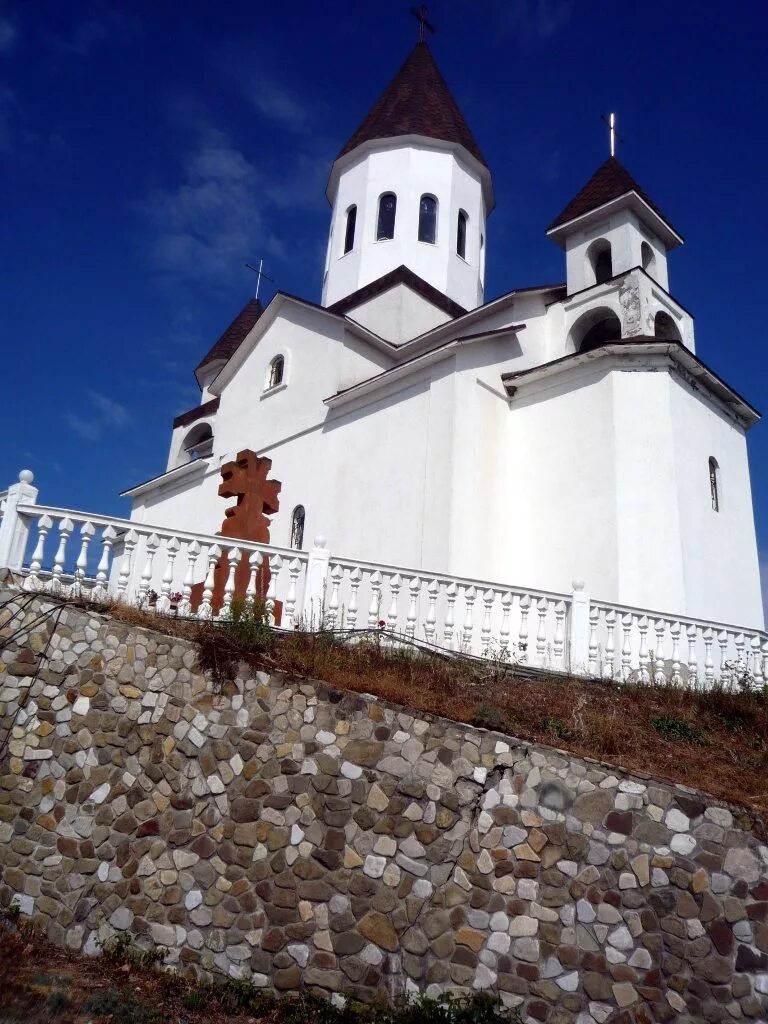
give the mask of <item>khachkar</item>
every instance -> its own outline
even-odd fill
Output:
[[[240,451],[234,460],[224,464],[221,469],[222,481],[217,492],[220,497],[237,499],[235,504],[227,508],[219,535],[228,538],[267,544],[270,542],[270,517],[278,511],[281,482],[268,479],[272,465],[270,458],[257,456],[252,450]],[[229,555],[224,551],[215,566],[211,601],[213,614],[218,614],[222,606],[229,573]],[[246,597],[252,569],[250,557],[246,554],[239,559],[234,576],[234,597],[242,599]],[[264,601],[269,588],[270,572],[268,563],[261,562],[255,572],[255,599]],[[197,608],[203,599],[205,582],[193,585],[191,599],[192,607]],[[275,621],[280,622],[281,603],[277,602],[273,610]]]

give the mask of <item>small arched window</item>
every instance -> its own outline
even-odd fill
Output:
[[[393,239],[394,235],[397,203],[397,196],[393,193],[385,193],[380,197],[379,204],[377,226],[377,240]]]
[[[587,253],[593,273],[595,284],[603,283],[611,279],[613,275],[611,244],[605,239],[597,239],[589,248]]]
[[[297,505],[293,511],[291,521],[290,548],[301,550],[303,546],[304,529],[305,519],[305,509],[303,505]]]
[[[213,435],[211,426],[207,423],[197,425],[187,434],[182,443],[177,465],[182,465],[211,455],[213,450]]]
[[[344,248],[344,254],[350,252],[354,246],[356,221],[357,209],[356,205],[351,205],[347,211],[346,218],[346,222]]]
[[[457,224],[457,233],[456,252],[462,259],[466,259],[466,239],[468,216],[464,210],[459,210]]]
[[[648,242],[643,241],[641,247],[641,260],[643,269],[649,273],[653,273],[656,264],[654,252]]]
[[[430,195],[423,195],[420,200],[419,211],[418,240],[420,241],[434,244],[436,240],[437,210],[437,201],[435,197]]]
[[[711,503],[712,511],[720,512],[720,471],[718,462],[714,457],[710,457],[708,462]]]
[[[283,382],[284,374],[284,357],[281,355],[276,355],[269,364],[269,370],[266,387],[266,391],[276,387]]]

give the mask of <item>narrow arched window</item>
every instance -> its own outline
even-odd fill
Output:
[[[655,268],[655,256],[653,251],[648,242],[643,241],[641,247],[641,256],[642,266],[644,270],[649,273],[653,272]]]
[[[456,249],[457,253],[462,259],[466,259],[466,239],[468,215],[464,210],[459,210],[457,224],[457,238]]]
[[[344,255],[353,249],[354,245],[356,221],[357,209],[356,205],[351,205],[347,211],[346,218],[346,222],[344,248]]]
[[[282,383],[284,376],[284,357],[280,355],[274,357],[269,366],[269,370],[266,387],[266,390],[276,387]]]
[[[393,239],[394,235],[397,203],[397,196],[393,193],[385,193],[380,197],[379,204],[377,227],[377,240]]]
[[[423,195],[420,200],[419,211],[418,240],[420,241],[434,244],[436,240],[437,208],[437,201],[434,196],[427,195]]]
[[[720,512],[720,472],[718,463],[714,457],[710,457],[708,461],[711,502],[712,511]]]
[[[604,239],[598,239],[587,249],[587,254],[592,268],[595,284],[603,283],[611,279],[613,275],[611,243]]]
[[[290,548],[301,550],[303,546],[304,529],[305,519],[305,508],[301,505],[297,505],[293,511],[291,521],[291,529]]]

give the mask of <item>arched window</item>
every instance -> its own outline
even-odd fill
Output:
[[[680,332],[673,318],[667,313],[663,311],[659,311],[655,316],[654,321],[654,335],[657,339],[667,341],[681,341],[681,337]]]
[[[591,265],[595,284],[603,283],[611,279],[613,275],[611,245],[606,239],[599,239],[593,243],[586,252]]]
[[[377,227],[377,240],[393,239],[394,235],[397,203],[397,196],[393,193],[385,193],[380,197],[379,204]]]
[[[652,274],[655,269],[656,262],[653,250],[647,241],[643,241],[641,245],[641,259],[643,269]]]
[[[187,434],[182,443],[178,461],[179,466],[211,455],[213,450],[213,435],[211,426],[207,423],[198,424]]]
[[[457,236],[456,249],[457,253],[462,259],[466,259],[466,236],[468,216],[464,210],[459,210],[457,222]]]
[[[710,457],[708,462],[711,502],[712,509],[716,512],[720,512],[720,472],[718,462],[714,457]]]
[[[597,348],[607,343],[621,340],[621,323],[615,312],[609,308],[598,308],[582,315],[574,324],[569,333],[569,338],[576,352],[585,352]]]
[[[269,369],[265,391],[276,387],[282,383],[284,376],[284,357],[281,355],[276,355],[269,364]]]
[[[437,210],[437,201],[434,196],[428,195],[423,195],[420,200],[419,210],[418,239],[420,241],[434,244],[436,240]]]
[[[356,221],[357,209],[356,205],[351,205],[347,211],[346,218],[346,222],[344,248],[344,255],[353,249],[354,245]]]
[[[303,544],[305,517],[305,508],[301,505],[297,505],[293,511],[291,521],[291,525],[290,548],[302,550]]]

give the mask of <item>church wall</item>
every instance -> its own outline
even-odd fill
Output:
[[[398,285],[393,288],[356,307],[347,314],[352,319],[366,327],[376,334],[396,344],[401,344],[447,322],[450,318],[445,312],[439,309],[404,285]]]
[[[612,270],[614,276],[638,266],[642,266],[641,246],[644,240],[654,249],[655,265],[652,276],[664,289],[668,291],[667,258],[666,251],[661,243],[640,221],[630,210],[622,209],[598,223],[574,232],[566,240],[567,293],[573,294],[595,284],[593,271],[588,256],[589,247],[598,239],[605,239],[611,244]]]
[[[677,491],[680,510],[681,540],[685,570],[686,606],[688,614],[758,628],[764,623],[746,438],[744,430],[676,375],[670,382],[670,396],[673,403],[673,456],[676,463]],[[708,460],[715,456],[719,466],[719,512],[712,510]]]

